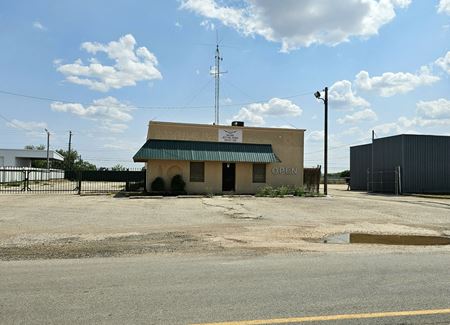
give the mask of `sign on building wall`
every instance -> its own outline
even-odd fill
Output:
[[[242,130],[223,129],[219,129],[218,132],[218,141],[221,142],[231,142],[242,143]]]
[[[298,168],[292,167],[273,167],[271,171],[273,175],[297,175],[298,171]]]

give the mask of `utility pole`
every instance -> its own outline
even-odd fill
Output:
[[[328,87],[325,87],[324,91],[325,91],[324,107],[325,111],[324,132],[324,194],[327,195],[328,175]]]
[[[69,130],[69,134],[68,151],[68,156],[67,154],[68,164],[68,165],[70,171],[72,166],[71,159],[71,146],[72,132],[73,131]]]
[[[371,154],[371,190],[373,193],[374,179],[374,146],[375,132],[376,131],[372,130],[372,137]]]
[[[324,98],[321,98],[321,94],[320,91],[315,92],[314,95],[317,99],[321,99],[324,103],[324,195],[327,195],[328,175],[328,87],[324,87]]]
[[[226,73],[226,71],[221,73],[220,68],[220,62],[224,60],[223,59],[220,55],[219,46],[217,43],[216,45],[215,64],[213,73],[212,71],[211,73],[215,79],[215,125],[219,125],[219,115],[220,85],[220,74]]]
[[[47,173],[49,170],[50,165],[49,162],[49,151],[50,137],[50,133],[45,127],[45,131],[47,134],[47,155],[46,153],[47,159]]]

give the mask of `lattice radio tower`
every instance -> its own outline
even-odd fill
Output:
[[[219,112],[220,92],[220,75],[227,72],[228,71],[220,71],[220,62],[224,60],[223,59],[220,55],[219,44],[218,40],[216,44],[215,62],[214,71],[211,67],[211,75],[213,75],[215,79],[215,125],[219,125]]]

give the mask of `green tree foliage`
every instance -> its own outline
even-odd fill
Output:
[[[175,192],[184,192],[186,184],[181,175],[178,174],[173,177],[171,181],[171,190]]]
[[[50,164],[51,168],[55,169],[74,170],[95,170],[97,169],[96,165],[83,160],[76,150],[71,150],[70,153],[66,150],[60,149],[55,151],[64,157],[64,161],[51,161]],[[32,167],[39,168],[46,168],[47,164],[46,160],[33,160],[32,163]],[[36,146],[32,145],[27,145],[24,149],[35,150],[44,150],[47,148],[43,145]]]
[[[154,191],[164,191],[165,187],[165,183],[162,177],[156,177],[154,181],[151,184],[151,190]]]
[[[350,177],[350,170],[345,170],[341,172],[340,173],[340,177],[342,178],[346,177]]]
[[[27,145],[23,148],[25,149],[30,150],[46,150],[46,146],[42,144],[38,145]]]
[[[126,167],[120,164],[117,164],[110,169],[113,171],[126,171],[127,169]]]

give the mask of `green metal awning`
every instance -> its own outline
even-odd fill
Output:
[[[149,160],[172,160],[195,161],[209,161],[232,162],[243,162],[266,163],[281,162],[273,152],[271,144],[260,144],[238,143],[196,141],[166,140],[162,140],[150,139],[144,144],[138,152],[134,155],[133,160],[136,162],[145,162]]]

